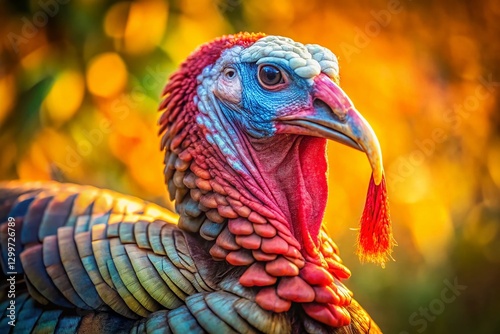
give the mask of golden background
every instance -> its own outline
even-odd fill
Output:
[[[386,333],[492,333],[500,331],[500,221],[500,129],[499,96],[500,66],[500,5],[495,1],[433,1],[406,0],[342,2],[324,1],[244,0],[160,1],[36,0],[1,2],[0,14],[0,179],[54,179],[109,188],[164,204],[168,201],[162,175],[163,166],[156,126],[161,91],[168,76],[195,47],[220,35],[242,31],[248,31],[287,36],[304,43],[316,43],[330,48],[340,59],[342,86],[377,133],[384,155],[395,237],[399,245],[394,252],[394,260],[383,269],[371,264],[360,265],[354,254],[357,224],[363,207],[371,169],[363,154],[337,144],[329,144],[330,176],[330,195],[326,218],[331,233],[353,275],[347,284]],[[448,286],[454,284],[462,286],[454,292]]]

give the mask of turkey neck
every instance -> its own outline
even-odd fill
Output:
[[[315,254],[315,250],[318,246],[318,235],[321,225],[327,201],[327,179],[326,140],[321,138],[286,135],[279,135],[265,141],[248,139],[246,147],[252,146],[248,153],[258,172],[253,178],[256,184],[271,201],[273,211],[277,211],[288,226],[299,243],[303,245],[309,256]]]

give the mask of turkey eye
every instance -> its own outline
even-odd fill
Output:
[[[259,70],[258,77],[259,81],[264,88],[268,88],[270,89],[274,88],[274,86],[278,85],[285,82],[284,81],[283,76],[281,72],[277,67],[270,65],[264,65],[259,68]]]
[[[224,71],[224,75],[229,79],[233,79],[235,77],[236,73],[236,71],[232,68],[226,68]]]

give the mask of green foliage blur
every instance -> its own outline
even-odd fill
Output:
[[[200,44],[224,34],[248,31],[287,36],[304,43],[316,43],[330,48],[340,59],[342,86],[377,133],[384,155],[395,237],[399,244],[385,270],[370,264],[361,265],[355,256],[356,229],[363,205],[371,169],[363,154],[337,144],[329,144],[330,176],[330,195],[325,220],[353,275],[347,284],[385,333],[500,333],[500,220],[500,121],[499,98],[500,70],[500,4],[493,0],[476,2],[464,1],[379,0],[375,1],[195,0],[162,1],[34,0],[0,2],[0,179],[52,179],[109,188],[170,206],[163,181],[163,160],[157,136],[157,109],[164,84],[183,59]]]

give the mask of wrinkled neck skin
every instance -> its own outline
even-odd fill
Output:
[[[199,116],[197,120],[210,144],[219,157],[225,160],[223,164],[216,165],[224,169],[224,173],[231,173],[234,177],[225,180],[238,180],[231,185],[243,196],[254,197],[247,199],[256,201],[261,209],[260,215],[268,218],[269,222],[280,230],[280,227],[286,227],[290,233],[297,241],[296,245],[306,260],[317,264],[321,263],[318,238],[327,199],[327,164],[325,152],[326,143],[325,139],[295,135],[277,135],[267,138],[255,138],[245,133],[244,129],[232,128],[237,123],[229,119],[230,115],[214,96],[207,97],[204,104],[205,110],[200,115],[210,115],[210,122],[207,117]],[[270,217],[266,211],[271,211],[274,217]]]
[[[307,260],[314,261],[318,242],[318,235],[321,225],[326,205],[327,195],[327,182],[326,178],[327,164],[325,154],[325,139],[292,135],[277,135],[272,138],[264,140],[247,139],[248,148],[245,153],[252,157],[258,175],[252,175],[255,183],[272,202],[275,210],[280,213],[280,218],[284,219],[283,223],[287,224],[297,241],[305,247],[301,251]]]

